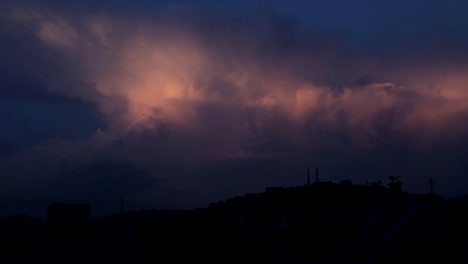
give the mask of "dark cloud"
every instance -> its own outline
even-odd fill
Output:
[[[97,212],[110,212],[120,196],[125,196],[130,207],[189,208],[245,192],[262,191],[266,185],[302,185],[306,167],[320,166],[323,180],[341,181],[347,177],[357,183],[385,179],[392,174],[401,174],[409,191],[425,192],[428,177],[433,176],[443,195],[451,196],[463,193],[468,128],[464,122],[468,114],[468,78],[466,17],[461,15],[467,6],[461,2],[449,1],[443,3],[430,1],[405,3],[401,1],[299,1],[294,5],[278,0],[272,5],[249,1],[74,1],[6,1],[0,13],[1,54],[4,59],[0,63],[0,171],[9,191],[2,194],[4,199],[13,201],[8,212],[30,208],[55,200],[86,201],[96,204]]]
[[[10,80],[6,78],[1,78],[2,88],[2,92],[0,95],[0,141],[9,146],[10,150],[26,148],[45,141],[52,137],[61,137],[65,139],[78,139],[87,138],[96,132],[97,128],[105,129],[106,123],[100,116],[94,104],[77,99],[63,96],[53,93],[47,92],[43,85],[25,80]]]
[[[61,170],[56,178],[52,182],[50,186],[50,192],[54,195],[50,199],[55,201],[84,202],[93,204],[93,209],[95,213],[99,214],[103,212],[112,213],[118,209],[120,199],[131,201],[141,193],[149,189],[154,189],[155,184],[157,184],[156,178],[148,171],[128,162],[123,162],[107,160],[97,160],[89,164],[76,167],[66,167]],[[131,209],[129,205],[126,209]]]

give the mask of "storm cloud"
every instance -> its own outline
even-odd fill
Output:
[[[0,133],[0,164],[5,199],[20,201],[32,206],[30,201],[81,200],[101,205],[99,212],[112,210],[112,202],[124,195],[134,207],[192,208],[234,195],[260,190],[269,185],[303,185],[305,168],[319,165],[324,180],[350,179],[357,183],[382,179],[394,174],[402,175],[408,191],[426,192],[428,177],[433,176],[441,194],[451,196],[465,193],[466,179],[468,93],[467,32],[459,25],[468,23],[459,11],[468,6],[454,2],[444,5],[444,13],[459,18],[448,21],[434,16],[435,7],[411,16],[394,10],[394,26],[363,11],[384,12],[382,7],[361,1],[363,19],[375,22],[367,26],[367,37],[360,34],[363,24],[340,22],[350,14],[336,15],[336,22],[306,18],[288,9],[281,0],[270,4],[238,4],[186,1],[137,2],[109,1],[64,4],[57,1],[14,1],[3,4],[0,14],[2,42],[1,82]],[[314,8],[302,2],[298,6]]]

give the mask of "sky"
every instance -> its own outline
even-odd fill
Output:
[[[150,209],[191,209],[234,196],[262,192],[269,186],[297,186],[305,184],[307,168],[319,167],[321,180],[337,182],[347,179],[358,185],[381,180],[386,185],[390,175],[402,176],[404,190],[426,194],[429,190],[428,178],[433,177],[436,192],[447,198],[468,194],[468,16],[468,1],[392,0],[255,1],[173,0],[157,1],[141,0],[63,1],[1,0],[0,9],[0,216],[24,213],[43,218],[48,202],[90,203],[93,216],[118,212],[122,196],[125,210]]]

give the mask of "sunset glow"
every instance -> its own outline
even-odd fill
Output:
[[[0,25],[13,49],[17,44],[19,48],[14,54],[19,76],[27,76],[38,86],[26,89],[38,93],[44,93],[95,107],[101,123],[94,125],[85,117],[76,119],[91,126],[92,131],[70,140],[58,132],[1,158],[0,167],[12,171],[31,161],[28,169],[36,174],[54,174],[58,169],[57,163],[80,166],[101,158],[125,160],[146,168],[154,174],[165,169],[190,164],[190,168],[223,162],[248,162],[252,160],[274,160],[279,157],[287,157],[303,166],[308,162],[321,162],[331,168],[337,164],[359,164],[352,159],[370,159],[374,152],[385,153],[394,146],[396,153],[437,153],[436,147],[453,150],[464,144],[468,130],[468,66],[465,53],[454,49],[459,43],[428,44],[424,42],[413,44],[414,40],[390,38],[386,47],[381,35],[356,43],[357,34],[344,34],[334,28],[307,26],[271,10],[257,15],[202,11],[187,5],[169,5],[157,8],[153,16],[137,16],[129,11],[104,12],[83,6],[74,11],[62,6],[31,4],[6,4],[0,13]],[[178,188],[184,189],[173,172],[160,176]],[[414,185],[420,180],[417,168],[407,170]],[[390,161],[378,168],[393,168]],[[207,191],[207,185],[199,188]]]

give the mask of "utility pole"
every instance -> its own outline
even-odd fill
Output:
[[[310,186],[310,180],[309,167],[307,170],[307,185]]]

